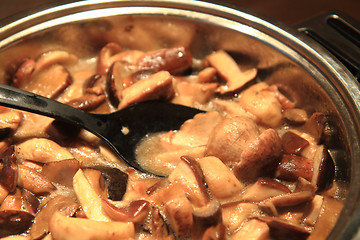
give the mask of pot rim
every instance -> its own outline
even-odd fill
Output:
[[[360,123],[356,120],[360,118],[360,86],[353,75],[336,59],[325,49],[316,42],[299,32],[280,23],[273,23],[235,8],[203,1],[184,0],[180,2],[176,0],[104,0],[86,0],[57,6],[34,13],[10,23],[0,23],[0,49],[5,49],[19,41],[30,34],[34,34],[52,27],[72,22],[103,17],[124,14],[172,15],[190,18],[197,21],[202,21],[239,31],[270,45],[305,68],[319,83],[328,93],[335,89],[332,99],[339,108],[339,112],[343,116],[349,137],[349,142],[353,143],[351,147],[352,158],[351,169],[351,181],[347,199],[345,203],[345,207],[340,216],[337,223],[329,236],[330,239],[337,238],[346,239],[350,238],[357,232],[358,226],[357,222],[360,215],[360,210],[354,211],[357,207],[357,203],[360,199],[360,176],[356,169],[360,169],[360,162],[356,161],[360,154]],[[347,109],[341,109],[341,105]]]

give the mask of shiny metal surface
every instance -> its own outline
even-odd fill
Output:
[[[328,239],[349,239],[357,232],[358,222],[350,221],[359,217],[358,208],[360,181],[360,123],[360,102],[359,85],[349,71],[317,44],[301,34],[284,26],[279,26],[238,10],[215,4],[198,1],[186,0],[180,2],[171,0],[163,1],[142,0],[136,1],[119,0],[95,1],[90,0],[65,5],[45,10],[14,22],[3,26],[0,32],[0,82],[7,82],[11,63],[26,56],[36,56],[45,51],[59,48],[74,52],[84,58],[93,57],[106,42],[116,41],[126,48],[136,48],[144,50],[180,45],[189,46],[196,57],[200,58],[216,49],[222,48],[236,55],[241,64],[258,67],[260,80],[280,83],[297,92],[299,104],[310,112],[322,111],[327,114],[332,133],[326,144],[338,152],[341,157],[336,160],[337,171],[336,176],[337,180],[349,184],[347,192],[343,194],[346,204],[337,224]],[[130,34],[136,38],[127,38]]]

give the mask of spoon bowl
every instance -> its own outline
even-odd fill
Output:
[[[151,101],[136,103],[130,106],[115,112],[107,114],[92,114],[48,98],[3,84],[0,84],[0,105],[25,111],[53,118],[57,120],[83,128],[96,135],[108,144],[116,154],[132,167],[145,173],[157,175],[146,170],[136,161],[135,152],[136,146],[143,137],[150,133],[173,130],[178,129],[186,120],[203,111],[201,110],[181,105],[158,101]]]

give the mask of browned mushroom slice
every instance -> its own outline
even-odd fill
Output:
[[[23,209],[24,210],[33,214],[35,214],[38,210],[38,209],[40,202],[39,198],[38,198],[31,192],[25,189],[21,189],[21,195],[22,199]]]
[[[70,198],[59,195],[47,201],[46,203],[40,210],[35,217],[34,222],[30,229],[30,235],[32,239],[40,239],[46,235],[49,231],[49,224],[50,220],[54,213],[58,211],[67,216],[72,216],[76,212],[79,207],[79,205]]]
[[[241,71],[239,67],[232,57],[229,54],[222,50],[219,50],[206,57],[206,59],[212,67],[214,67],[219,75],[227,82],[225,86],[220,86],[219,90],[222,94],[235,91],[243,87],[247,83],[255,78],[257,74],[257,69],[253,68],[245,71]]]
[[[240,160],[234,167],[234,172],[236,176],[240,179],[252,180],[257,178],[261,176],[272,176],[275,171],[277,166],[279,162],[279,158],[281,153],[281,140],[278,134],[275,130],[270,128],[261,133],[260,136],[250,142],[250,143],[243,151],[240,156]]]
[[[59,65],[53,65],[34,76],[33,76],[30,82],[22,89],[50,98],[54,98],[58,96],[64,89],[72,83],[72,78],[70,74],[63,66]]]
[[[208,228],[217,226],[217,225],[222,223],[222,215],[221,206],[220,204],[217,200],[213,199],[210,201],[205,205],[199,208],[195,208],[193,212],[193,227],[191,231],[191,235],[193,239],[201,239],[205,232]]]
[[[199,83],[206,83],[214,81],[215,77],[217,72],[215,68],[211,67],[207,67],[205,68],[199,72],[197,76],[197,80],[195,80]]]
[[[241,197],[243,199],[247,201],[259,202],[268,198],[280,195],[286,193],[290,193],[290,191],[286,186],[275,180],[270,178],[262,177],[261,177],[252,185],[245,190]]]
[[[315,142],[319,143],[324,134],[325,126],[326,122],[326,118],[325,114],[318,112],[316,112],[311,115],[311,116],[306,122],[304,126],[303,125],[303,130],[311,135],[315,140]]]
[[[13,82],[14,86],[18,88],[22,88],[26,86],[29,82],[31,78],[32,72],[34,71],[35,65],[35,60],[31,58],[24,60],[24,61],[17,70],[13,78]]]
[[[5,237],[11,235],[20,234],[25,232],[31,225],[34,218],[34,215],[24,211],[18,210],[1,210],[0,213],[0,237]]]
[[[64,160],[58,161],[45,163],[42,168],[41,173],[46,177],[52,182],[61,184],[67,187],[72,187],[72,181],[73,177],[79,168],[80,167],[80,163],[78,160],[74,159],[66,159],[68,160]]]
[[[104,211],[112,220],[117,221],[130,222],[128,221],[135,223],[142,223],[148,216],[150,212],[151,208],[151,206],[149,202],[144,200],[139,200],[133,201],[125,208],[121,208],[117,207],[108,201],[103,199],[102,202],[102,206],[104,210]]]
[[[211,134],[213,128],[221,121],[222,117],[218,112],[213,111],[209,112],[196,114],[193,119],[190,119],[184,122],[182,126],[180,127],[179,131],[175,132],[171,131],[164,135],[161,140],[165,147],[170,149],[174,149],[188,147],[196,147],[206,145],[209,139],[209,135]]]
[[[318,191],[322,191],[326,189],[330,188],[333,183],[335,175],[335,167],[334,162],[328,151],[325,147],[324,145],[319,145],[313,160],[314,162],[313,168],[314,166],[314,173],[312,177],[311,181],[313,185],[317,186],[318,190]]]
[[[106,97],[103,95],[90,94],[86,94],[81,97],[74,99],[73,99],[66,103],[66,104],[78,109],[85,111],[89,111],[94,109],[96,108],[106,100]]]
[[[208,156],[209,157],[200,158],[198,161],[202,169],[205,179],[207,185],[211,193],[215,198],[220,199],[228,198],[233,197],[239,194],[243,190],[244,186],[235,176],[231,170],[221,160],[216,157]]]
[[[55,142],[49,139],[43,138],[31,138],[21,143],[16,145],[16,156],[20,159],[24,159],[42,163],[58,161],[68,159],[74,159],[73,155],[65,148],[61,146]]]
[[[283,116],[285,120],[289,123],[293,125],[299,125],[305,123],[308,119],[308,117],[306,111],[302,109],[298,108],[294,108],[290,109],[287,109],[283,111]]]
[[[1,166],[0,177],[0,184],[9,192],[13,192],[15,191],[18,179],[18,172],[17,159],[14,146],[12,146],[6,150],[1,156],[1,162],[3,165]]]
[[[137,64],[140,69],[152,69],[156,71],[168,71],[172,74],[175,74],[185,70],[191,66],[192,62],[192,56],[190,51],[184,47],[177,47],[173,48],[169,48],[157,50],[153,52],[146,53],[144,56],[139,59]]]
[[[7,197],[6,197],[1,205],[0,210],[23,210],[24,212],[22,199],[21,192],[21,191],[18,187],[15,192],[12,194],[7,195]]]
[[[301,240],[306,239],[310,235],[310,231],[309,231],[302,226],[291,223],[288,221],[273,217],[269,217],[263,216],[262,217],[258,217],[259,220],[265,222],[270,228],[270,236],[276,239],[297,239]]]
[[[270,230],[267,224],[262,221],[255,219],[251,219],[242,226],[241,229],[234,234],[232,239],[235,240],[247,239],[260,240],[270,239]]]
[[[207,145],[207,154],[211,156],[215,156],[222,160],[226,165],[231,166],[240,161],[240,156],[244,149],[248,146],[250,142],[258,137],[260,133],[257,125],[252,119],[242,116],[235,116],[233,117],[227,116],[212,129]]]
[[[297,134],[291,131],[287,131],[282,137],[282,146],[284,153],[291,154],[299,154],[305,147],[309,145],[309,142],[305,139],[301,137]]]
[[[97,73],[101,75],[106,74],[108,71],[113,62],[112,57],[114,55],[122,51],[122,47],[119,45],[115,43],[109,43],[103,47],[100,52],[98,57],[97,68]]]
[[[159,100],[157,99],[166,100],[170,100],[174,95],[174,91],[172,81],[172,77],[168,72],[164,71],[160,71],[152,75],[146,79],[143,79],[137,82],[123,90],[122,95],[122,99],[119,105],[119,109],[123,108],[137,102],[152,100]]]
[[[298,177],[302,177],[310,181],[313,177],[314,170],[313,161],[310,160],[306,158],[300,156],[287,154],[284,154],[278,167],[275,175],[279,178],[286,180],[293,181],[297,181]]]
[[[34,67],[33,75],[35,75],[49,67],[54,64],[71,65],[77,63],[78,59],[77,56],[66,51],[58,50],[54,50],[56,51],[51,51],[43,53],[36,61],[35,68]]]
[[[105,185],[107,189],[107,197],[112,200],[115,201],[119,201],[123,199],[124,194],[125,194],[128,183],[128,174],[116,168],[105,167],[98,166],[93,168],[96,169],[100,171],[105,180]]]
[[[18,178],[17,185],[26,189],[30,191],[35,194],[43,195],[47,194],[56,189],[55,187],[45,176],[38,172],[30,168],[23,165],[19,165],[18,168]]]

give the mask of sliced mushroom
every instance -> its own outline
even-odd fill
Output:
[[[100,170],[95,169],[91,168],[84,168],[83,171],[84,174],[89,183],[94,191],[102,198],[107,198],[107,190],[105,184],[105,180]]]
[[[15,191],[18,179],[18,168],[17,163],[18,161],[15,153],[15,149],[14,146],[12,146],[6,150],[1,156],[1,161],[3,165],[1,168],[0,175],[0,182],[3,187],[9,192],[13,192]]]
[[[10,236],[1,238],[1,240],[31,240],[31,238],[27,236],[19,235],[12,235]],[[46,240],[52,240],[50,239],[43,239]]]
[[[276,239],[297,239],[302,240],[307,239],[307,238],[310,234],[310,232],[302,226],[294,224],[282,219],[273,217],[262,216],[257,218],[261,221],[265,222],[270,228],[270,236]]]
[[[177,47],[173,48],[162,49],[147,53],[138,60],[137,64],[140,69],[152,69],[156,71],[167,71],[171,73],[171,74],[175,74],[185,70],[191,66],[192,62],[192,56],[190,51],[184,47]]]
[[[23,205],[22,200],[21,193],[20,189],[16,189],[16,191],[12,194],[7,195],[7,197],[6,197],[1,205],[0,210],[24,210],[22,209]]]
[[[7,111],[9,112],[0,113],[0,139],[4,139],[8,137],[16,131],[21,123],[23,118],[21,112],[17,111]]]
[[[69,72],[61,65],[53,65],[48,68],[42,71],[38,74],[32,77],[31,80],[23,89],[49,98],[54,98],[58,96],[62,91],[72,83],[72,78]]]
[[[245,71],[241,71],[239,67],[232,57],[223,50],[219,50],[206,57],[206,61],[208,61],[210,65],[215,68],[220,77],[226,81],[226,85],[219,88],[219,92],[222,94],[235,91],[243,87],[247,83],[255,78],[257,74],[257,69],[253,68]]]
[[[215,227],[222,223],[222,215],[221,206],[220,204],[217,200],[213,199],[210,201],[205,205],[199,208],[195,208],[193,212],[193,227],[191,231],[191,235],[193,239],[202,239],[203,236],[207,229],[211,227]]]
[[[237,231],[231,239],[233,240],[250,239],[257,240],[261,240],[270,239],[270,230],[267,224],[262,221],[255,219],[251,219],[243,225],[239,231]]]
[[[304,218],[305,225],[306,224],[310,226],[314,226],[317,220],[321,213],[323,207],[324,197],[320,195],[315,195],[315,196],[309,205],[309,210],[305,213]]]
[[[323,137],[324,135],[325,126],[326,122],[326,115],[320,112],[316,112],[311,115],[311,116],[306,122],[302,129],[306,132],[310,134],[315,140],[318,144]]]
[[[30,191],[35,194],[44,195],[48,194],[52,191],[56,189],[56,187],[42,174],[28,167],[23,165],[19,165],[18,168],[18,176],[17,185],[26,189]]]
[[[239,227],[247,221],[247,219],[251,219],[251,218],[259,215],[260,211],[259,207],[255,204],[254,203],[242,202],[230,202],[232,203],[223,204],[222,207],[222,215],[223,223],[229,233],[233,233],[239,229]]]
[[[207,143],[207,154],[210,156],[215,156],[224,162],[227,166],[231,166],[240,161],[240,157],[243,150],[247,147],[249,143],[258,137],[260,133],[257,125],[252,119],[242,116],[227,116],[213,128]]]
[[[146,79],[143,79],[137,82],[123,90],[122,94],[122,98],[118,108],[120,109],[130,105],[131,104],[138,102],[152,100],[170,100],[174,95],[174,91],[172,81],[172,77],[168,72],[164,71],[160,71],[152,75]]]
[[[333,160],[329,153],[329,152],[324,145],[320,145],[317,150],[313,159],[314,163],[313,168],[314,166],[314,173],[312,177],[311,181],[313,185],[317,186],[319,192],[327,189],[330,188],[334,181],[335,173],[335,165]]]
[[[218,87],[218,83],[200,83],[184,81],[176,81],[175,86],[175,90],[177,94],[177,96],[186,97],[191,97],[194,103],[206,104],[208,102],[214,97],[215,93],[215,91]],[[173,100],[176,101],[176,99]],[[193,103],[192,106],[194,105]]]
[[[35,75],[39,73],[52,65],[56,64],[71,65],[75,64],[78,60],[77,56],[66,51],[60,50],[54,50],[56,51],[51,51],[43,53],[36,61],[36,62],[33,73],[31,74]]]
[[[122,51],[122,47],[119,45],[115,43],[109,43],[103,47],[100,52],[98,57],[97,68],[97,73],[101,75],[103,75],[107,73],[110,67],[114,61],[112,58],[113,56]]]
[[[13,78],[13,83],[15,87],[20,88],[24,88],[29,82],[31,78],[32,72],[34,71],[35,65],[35,60],[31,58],[27,59],[25,59],[23,63],[20,65],[15,74]]]
[[[275,95],[282,106],[282,108],[283,110],[292,109],[295,107],[295,103],[293,102],[282,93],[281,92],[279,88],[280,87],[276,85],[272,85],[267,89],[270,91],[274,92],[275,94]]]
[[[313,177],[314,172],[314,168],[313,161],[303,157],[291,154],[284,154],[278,167],[275,176],[281,179],[292,181],[296,181],[299,177],[302,177],[310,181]]]
[[[58,161],[68,159],[72,159],[74,158],[70,152],[65,148],[61,146],[55,142],[49,139],[41,138],[32,138],[21,143],[16,145],[16,156],[20,159],[24,159],[33,161],[43,163]]]
[[[73,177],[79,168],[80,167],[80,163],[78,160],[74,159],[68,159],[64,160],[45,163],[42,168],[41,173],[46,177],[52,182],[61,184],[67,187],[72,187],[72,181]]]
[[[74,176],[73,181],[73,188],[76,196],[85,213],[88,218],[97,221],[102,221],[109,222],[110,220],[108,216],[104,212],[102,206],[102,202],[101,198],[93,188],[87,179],[82,169],[79,169]]]
[[[305,147],[309,145],[309,142],[305,139],[301,137],[297,134],[291,131],[287,131],[282,137],[282,146],[284,153],[291,154],[300,154],[300,153]]]
[[[277,196],[286,193],[290,193],[290,190],[284,185],[277,181],[273,179],[264,177],[260,177],[255,183],[246,189],[245,190],[241,197],[244,200],[248,201],[257,202],[262,201],[271,197]]]
[[[102,206],[104,210],[104,211],[111,219],[115,221],[130,222],[136,223],[138,224],[144,222],[144,221],[148,216],[150,212],[151,208],[151,206],[149,202],[144,200],[138,200],[130,202],[129,206],[125,208],[121,208],[117,207],[108,201],[103,199],[102,202]]]
[[[150,229],[153,238],[156,239],[173,240],[175,239],[174,235],[168,228],[165,222],[160,213],[158,208],[154,207],[153,206],[151,213],[151,217]]]
[[[205,185],[205,179],[201,168],[199,164],[196,160],[189,156],[182,156],[181,159],[182,160],[173,172],[169,176],[168,178],[170,182],[175,183],[175,182],[180,183],[184,190],[187,194],[191,202],[196,206],[205,206],[210,201],[210,197],[207,189]]]
[[[197,82],[200,83],[204,83],[213,82],[217,72],[215,68],[211,67],[206,67],[198,73],[197,78]]]
[[[258,137],[251,141],[249,145],[243,150],[240,156],[240,161],[235,165],[233,170],[236,176],[240,179],[253,180],[261,176],[272,176],[275,171],[277,166],[279,162],[279,158],[281,154],[281,140],[278,134],[275,130],[270,128],[261,133]]]
[[[291,109],[287,109],[283,111],[283,117],[289,124],[294,125],[299,125],[305,123],[308,119],[308,117],[306,111],[302,109],[298,108],[293,108]]]
[[[212,111],[204,113],[200,113],[194,116],[194,118],[187,120],[183,124],[177,132],[171,131],[163,136],[161,140],[163,145],[169,149],[175,149],[187,147],[196,147],[206,145],[209,140],[209,137],[215,126],[222,120],[222,116],[217,112]]]
[[[78,109],[85,111],[89,111],[94,109],[96,108],[106,100],[106,99],[105,95],[87,94],[75,99],[73,99],[66,103],[66,104]]]
[[[256,121],[261,124],[271,127],[275,128],[280,126],[282,122],[282,106],[273,92],[267,90],[269,86],[265,82],[261,82],[254,85],[243,91],[239,97],[239,102],[245,110],[251,113],[256,117]]]
[[[219,99],[213,99],[212,102],[213,103],[222,111],[223,111],[234,116],[242,116],[250,118],[255,121],[256,120],[255,116],[248,112],[243,109],[241,105],[237,102],[235,101],[231,101]]]
[[[191,204],[183,198],[175,198],[165,203],[165,214],[166,218],[175,234],[179,238],[185,237],[189,235],[191,230],[193,226],[193,208]]]
[[[220,199],[228,198],[233,197],[237,195],[241,192],[244,187],[244,185],[237,179],[233,173],[221,160],[216,157],[208,156],[209,157],[200,158],[198,161],[202,169],[205,179],[207,185],[211,193],[215,198]]]
[[[2,203],[7,196],[8,196],[9,192],[1,183],[0,186],[0,207]]]
[[[221,240],[225,240],[226,238],[226,232],[225,227],[222,223],[218,224],[219,225],[209,227],[204,233],[202,237],[202,240],[215,240],[213,239]]]
[[[67,216],[71,216],[75,214],[79,207],[79,205],[70,198],[59,195],[47,201],[46,203],[35,216],[34,222],[31,227],[29,233],[32,239],[40,239],[49,233],[49,224],[52,217],[58,211]]]
[[[94,239],[101,240],[113,240],[117,239],[122,240],[134,238],[135,234],[135,228],[133,222],[111,222],[97,221],[89,219],[79,218],[67,217],[58,212],[55,212],[50,221],[49,226],[50,232],[54,239],[58,240],[77,239],[90,240]]]
[[[0,237],[5,237],[11,235],[20,234],[25,232],[31,225],[34,218],[34,215],[24,211],[18,210],[1,210],[0,213]]]

